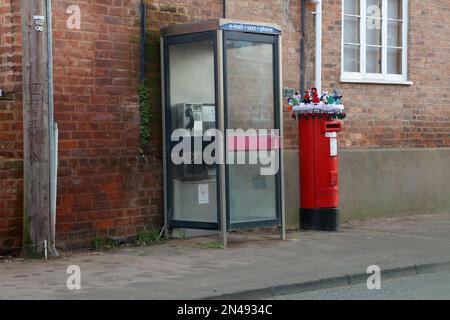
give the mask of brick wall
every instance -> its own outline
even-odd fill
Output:
[[[20,246],[22,231],[22,201],[23,197],[22,186],[22,141],[21,68],[21,46],[20,9],[16,3],[12,3],[8,0],[0,0],[0,87],[5,95],[0,98],[0,249]]]
[[[100,1],[53,1],[54,39],[54,85],[55,118],[60,128],[59,159],[59,173],[57,207],[57,240],[59,246],[85,246],[96,236],[118,237],[131,235],[145,226],[160,226],[162,219],[162,164],[157,155],[142,156],[140,149],[139,108],[137,95],[139,63],[139,1],[106,0]],[[21,97],[22,86],[20,76],[21,62],[20,53],[20,0],[1,1],[1,19],[8,19],[14,14],[14,26],[8,29],[6,35],[2,34],[0,45],[2,64],[0,76],[2,88],[8,87],[8,99],[0,102],[0,249],[21,245],[22,211],[22,130]],[[72,4],[80,5],[81,13],[81,30],[69,30],[66,25],[68,16],[67,9]],[[12,67],[4,68],[4,55],[13,61]],[[9,24],[2,24],[2,28],[8,28]],[[160,135],[156,135],[155,140],[160,140]]]
[[[23,186],[22,177],[23,173],[22,168],[22,160],[8,159],[0,159],[0,252],[4,249],[17,247],[21,245],[22,229]]]
[[[148,0],[148,51],[147,71],[152,106],[155,117],[149,155],[143,157],[139,149],[139,111],[137,94],[139,66],[139,0],[133,0],[53,0],[54,34],[55,116],[60,128],[57,236],[59,246],[83,246],[96,236],[127,236],[148,225],[159,226],[162,219],[162,181],[161,142],[159,29],[170,24],[207,20],[222,17],[222,0]],[[410,0],[409,73],[413,86],[395,86],[340,83],[341,0],[324,0],[323,75],[324,87],[342,89],[348,109],[349,116],[345,123],[341,146],[347,148],[410,147],[450,147],[450,111],[449,107],[450,71],[450,6],[446,0]],[[7,98],[0,100],[0,248],[18,246],[21,241],[22,195],[22,138],[20,0],[0,0],[0,87],[7,91]],[[298,88],[300,75],[300,0],[228,0],[227,18],[277,23],[283,28],[283,86]],[[307,85],[314,84],[314,7],[308,4],[306,16],[306,65]],[[297,125],[284,107],[285,147],[295,149],[297,145]],[[67,30],[67,7],[75,4],[81,7],[81,30]]]
[[[85,245],[87,240],[97,236],[123,237],[133,234],[145,226],[160,226],[162,218],[162,164],[159,158],[152,155],[144,157],[140,151],[140,137],[139,108],[137,95],[139,68],[139,0],[104,0],[100,1],[54,1],[54,62],[55,118],[60,128],[57,236],[58,245]],[[67,17],[66,10],[69,4],[78,4],[81,10],[81,30],[68,30],[66,26]]]
[[[22,119],[21,106],[21,45],[20,8],[16,3],[11,4],[9,0],[0,0],[0,88],[3,89],[4,96],[0,98],[0,159],[13,159],[22,157],[22,146],[20,142],[22,136],[21,123]]]
[[[323,75],[324,87],[342,89],[349,116],[344,125],[345,130],[341,137],[341,146],[347,148],[438,147],[450,147],[450,94],[450,3],[445,0],[410,0],[409,25],[409,79],[415,84],[410,86],[394,85],[347,84],[340,83],[341,57],[340,53],[341,39],[341,20],[342,1],[324,1],[323,14]]]

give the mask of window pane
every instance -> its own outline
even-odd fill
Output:
[[[388,74],[402,74],[402,49],[388,48],[387,59],[388,57]]]
[[[248,41],[228,40],[226,44],[228,63],[228,121],[230,129],[267,129],[272,128],[275,122],[274,107],[273,84],[274,80],[273,69],[273,45],[268,43],[261,43]]]
[[[350,45],[344,45],[344,72],[360,72],[360,46]]]
[[[182,103],[212,103],[215,101],[214,70],[214,50],[213,41],[203,41],[190,43],[171,45],[169,48],[170,70],[170,100],[173,108]]]
[[[367,47],[366,50],[366,72],[369,73],[381,73],[382,63],[381,65],[382,55],[382,49],[377,47]]]
[[[360,42],[360,18],[345,16],[344,19],[344,42],[347,43],[355,43],[359,44]]]
[[[368,45],[382,45],[381,19],[378,19],[368,18],[366,28],[367,28],[366,35],[366,41]]]
[[[388,18],[391,19],[403,19],[403,15],[402,0],[388,0]]]
[[[344,0],[344,12],[345,14],[360,15],[360,0]]]
[[[370,17],[381,18],[382,16],[382,9],[381,11],[382,5],[382,0],[367,0],[366,3],[366,13],[368,17]]]
[[[387,40],[388,46],[398,47],[402,47],[402,22],[394,21],[388,21],[388,33]]]

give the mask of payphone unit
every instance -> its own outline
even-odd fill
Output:
[[[216,124],[215,117],[216,113],[214,104],[203,104],[199,103],[195,104],[189,103],[181,103],[176,105],[177,123],[177,127],[188,130],[191,134],[190,140],[192,153],[191,156],[191,163],[181,165],[177,166],[177,174],[176,179],[183,181],[193,181],[206,179],[209,176],[215,176],[215,171],[213,166],[209,166],[202,160],[202,164],[195,163],[194,158],[198,156],[203,157],[195,153],[198,150],[194,150],[194,139],[200,139],[202,146],[202,152],[210,142],[203,141],[202,136],[207,130],[216,128]]]

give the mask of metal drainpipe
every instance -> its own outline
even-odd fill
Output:
[[[301,24],[300,29],[301,34],[300,51],[300,91],[302,94],[305,89],[305,76],[306,78],[305,71],[306,66],[305,63],[306,56],[305,49],[305,26],[306,0],[301,0]]]
[[[55,257],[60,256],[55,246],[56,232],[56,210],[57,182],[57,140],[55,128],[53,92],[53,61],[52,38],[52,0],[46,0],[45,4],[46,6],[47,32],[47,53],[48,63],[47,67],[48,81],[48,98],[49,104],[48,108],[49,142],[49,169],[50,173],[49,177],[50,183],[50,210],[49,214],[50,228],[50,235],[51,239],[46,243],[50,242],[50,252]]]
[[[322,70],[322,0],[309,0],[316,6],[315,15],[316,49],[315,56],[316,54],[315,61],[315,77],[316,87],[320,95],[321,94],[322,86],[322,80],[321,76]]]
[[[146,50],[146,34],[147,14],[146,16],[147,9],[147,5],[144,0],[142,0],[141,5],[141,42],[140,63],[140,83],[144,83],[145,81],[145,70]]]
[[[226,0],[223,0],[223,17],[224,19],[227,18],[227,11],[226,13],[227,9],[226,11],[227,7],[226,4]]]

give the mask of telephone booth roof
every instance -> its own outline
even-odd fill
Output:
[[[226,19],[215,19],[206,21],[193,23],[173,25],[161,29],[161,36],[165,37],[188,34],[210,31],[221,30],[242,32],[278,35],[281,34],[281,28],[277,24],[269,23],[254,22]]]

